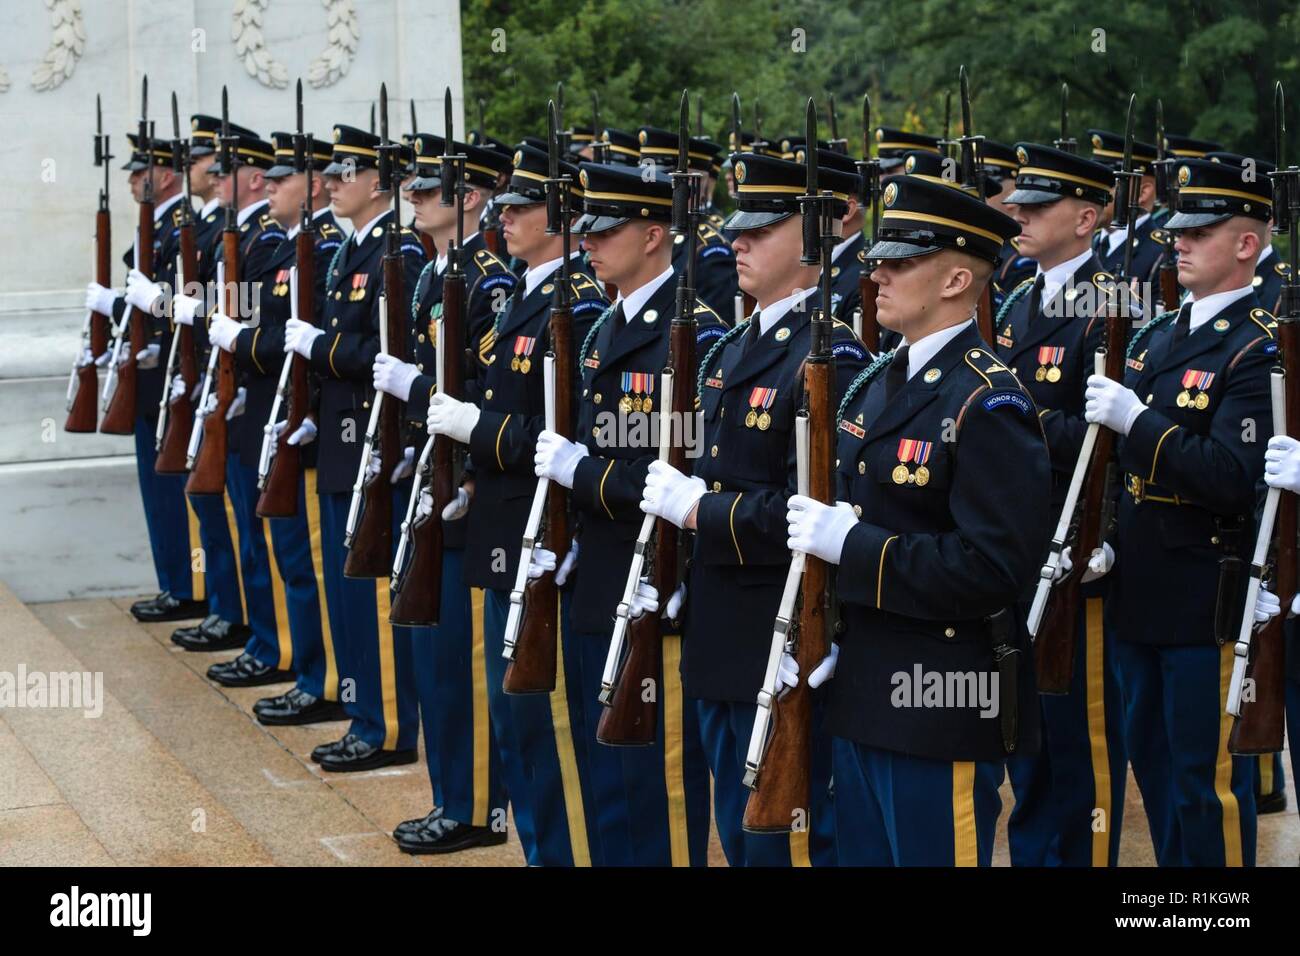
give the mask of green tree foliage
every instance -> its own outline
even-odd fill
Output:
[[[945,94],[952,93],[952,134],[961,133],[956,90],[959,65],[971,72],[975,129],[996,139],[1050,141],[1058,132],[1060,83],[1069,82],[1072,134],[1097,126],[1122,131],[1128,94],[1138,93],[1139,138],[1155,138],[1155,100],[1163,99],[1167,131],[1218,140],[1234,149],[1271,159],[1274,152],[1272,101],[1274,80],[1288,82],[1292,105],[1287,156],[1300,158],[1300,75],[1296,72],[1300,17],[1296,0],[1170,0],[1164,3],[1087,3],[1070,0],[904,0],[831,3],[802,0],[462,0],[462,37],[469,122],[476,123],[475,100],[484,99],[488,130],[507,139],[544,132],[545,105],[559,80],[565,83],[566,123],[590,123],[592,91],[600,95],[602,124],[632,129],[644,123],[672,126],[682,87],[702,97],[706,132],[725,141],[733,89],[741,95],[746,130],[752,128],[754,103],[761,104],[766,139],[802,131],[804,97],[815,96],[822,111],[821,137],[827,137],[825,93],[836,94],[841,133],[861,152],[861,95],[871,93],[874,122],[942,134]]]

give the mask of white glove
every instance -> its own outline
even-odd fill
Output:
[[[127,365],[131,361],[132,355],[129,340],[123,342],[123,347],[119,350],[118,361],[117,362],[119,369]]]
[[[91,282],[86,286],[85,308],[105,316],[112,316],[113,309],[117,294],[113,289],[105,287],[96,282]]]
[[[172,320],[174,324],[192,326],[196,316],[202,312],[204,304],[201,299],[182,294],[178,294],[173,297],[172,310]]]
[[[210,391],[200,410],[200,414],[205,417],[211,414],[216,410],[218,403],[218,394],[214,391]]]
[[[96,363],[95,356],[91,353],[90,349],[86,348],[81,351],[76,364],[79,369]]]
[[[801,551],[833,564],[839,564],[844,543],[851,530],[857,525],[859,520],[850,504],[838,500],[832,507],[806,496],[794,495],[789,499],[787,512],[788,532],[788,547],[793,551]]]
[[[1112,547],[1104,542],[1101,547],[1094,550],[1090,556],[1088,568],[1081,579],[1081,583],[1089,583],[1105,575],[1113,567],[1115,556]],[[1053,582],[1059,581],[1073,571],[1072,546],[1067,546],[1062,550],[1059,563],[1053,578]]]
[[[534,459],[536,475],[554,480],[566,488],[572,488],[576,469],[580,460],[589,454],[585,446],[571,441],[549,430],[544,430],[539,436]]]
[[[1138,416],[1147,408],[1134,392],[1114,380],[1102,375],[1093,374],[1087,378],[1085,418],[1089,423],[1097,423],[1123,436],[1127,436]]]
[[[137,269],[133,269],[129,272],[126,293],[126,301],[139,310],[153,314],[154,308],[164,295],[163,287],[147,277]]]
[[[379,452],[377,449],[370,457],[367,463],[366,476],[367,481],[377,476],[382,471],[382,460]]]
[[[1261,587],[1258,593],[1254,610],[1254,621],[1258,624],[1265,623],[1281,613],[1281,605],[1279,597],[1268,589]]]
[[[443,434],[462,444],[468,443],[473,430],[479,420],[480,414],[478,407],[470,403],[457,400],[439,392],[435,392],[430,400],[426,423],[428,434]]]
[[[555,553],[543,548],[537,547],[532,551],[528,571],[528,579],[540,578],[546,571],[551,571],[556,568],[557,560]]]
[[[1268,486],[1295,493],[1300,493],[1300,442],[1288,436],[1274,436],[1269,440],[1265,455],[1265,481]]]
[[[420,373],[416,366],[402,361],[394,356],[381,352],[376,355],[373,366],[373,385],[376,390],[385,392],[403,402],[408,401],[411,387]]]
[[[579,547],[577,539],[573,539],[569,550],[564,561],[561,563],[556,575],[556,583],[557,587],[564,585],[575,568],[578,559]]]
[[[636,617],[644,613],[653,614],[659,610],[658,590],[643,577],[638,583],[629,606],[629,617]]]
[[[778,694],[788,688],[797,686],[799,679],[799,669],[797,661],[787,651],[783,651],[778,666],[775,689]]]
[[[686,599],[686,585],[683,581],[673,593],[668,602],[664,616],[670,620],[675,620],[679,619]]]
[[[706,486],[700,478],[693,476],[687,477],[669,464],[657,460],[650,465],[640,507],[643,512],[663,518],[680,528],[684,526],[689,515],[706,492]]]
[[[311,349],[315,339],[324,334],[322,330],[307,322],[291,318],[286,324],[284,349],[286,353],[295,352],[305,358],[310,358]]]
[[[177,375],[172,378],[170,389],[169,402],[175,402],[184,397],[186,389],[182,376]]]
[[[226,413],[226,420],[230,421],[244,413],[246,406],[246,387],[239,386],[236,395]]]
[[[427,517],[431,515],[433,511],[433,500],[430,492],[427,488],[421,490],[416,510],[416,517]]]
[[[816,689],[834,676],[839,652],[838,644],[832,643],[828,655],[819,662],[809,675],[808,680],[809,688]],[[794,657],[787,652],[783,652],[778,669],[776,688],[778,693],[785,689],[797,686],[799,679],[799,666]]]
[[[459,487],[452,501],[445,506],[441,516],[443,520],[450,521],[459,520],[467,514],[469,508],[470,496],[464,487]]]
[[[107,349],[94,359],[95,365],[102,368],[107,367],[111,360],[112,356],[112,349]]]
[[[287,444],[294,446],[310,444],[317,436],[318,430],[313,420],[309,418],[305,418],[299,428],[293,432],[287,440]]]
[[[414,467],[414,448],[409,446],[404,449],[403,458],[396,467],[390,477],[390,483],[396,484],[413,473]]]
[[[813,669],[808,678],[809,686],[814,689],[819,687],[834,676],[837,664],[839,652],[839,645],[832,642],[828,655]]]
[[[156,368],[159,362],[160,350],[160,345],[156,343],[150,345],[136,354],[136,360],[137,368],[141,370],[146,370]]]
[[[245,328],[242,324],[235,321],[221,312],[213,313],[208,331],[210,341],[219,348],[227,352],[233,352],[238,335]]]

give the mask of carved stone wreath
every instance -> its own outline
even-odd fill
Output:
[[[237,57],[242,61],[249,75],[264,85],[273,88],[286,88],[289,82],[287,68],[269,53],[262,31],[263,18],[272,0],[234,0],[232,12],[232,33]],[[307,77],[311,86],[318,88],[332,85],[348,72],[355,54],[359,37],[359,29],[353,0],[321,0],[327,15],[327,46],[309,65]]]
[[[50,10],[52,33],[50,45],[32,74],[31,83],[37,91],[48,91],[56,88],[72,75],[78,60],[84,52],[85,36],[80,0],[45,0],[46,6]],[[8,88],[8,77],[0,69],[0,92]]]

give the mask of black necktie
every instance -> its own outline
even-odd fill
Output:
[[[622,300],[619,300],[613,307],[609,320],[612,326],[611,331],[611,343],[616,342],[622,333],[627,324]]]
[[[1186,303],[1180,309],[1179,314],[1175,322],[1172,345],[1171,347],[1177,347],[1190,333],[1190,317],[1192,308],[1191,303]]]
[[[1040,311],[1042,304],[1042,293],[1045,282],[1045,274],[1041,273],[1036,276],[1030,295],[1029,312],[1029,317],[1031,321]]]
[[[750,352],[757,343],[762,334],[760,318],[761,318],[761,311],[756,311],[751,318],[745,334],[741,353],[742,357]]]
[[[903,345],[898,348],[885,372],[885,386],[886,402],[890,401],[902,388],[908,380],[909,346]]]

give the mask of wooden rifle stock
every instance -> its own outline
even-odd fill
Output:
[[[216,407],[202,419],[202,443],[186,486],[186,494],[203,495],[220,495],[224,493],[227,460],[229,429],[226,414],[235,398],[236,388],[234,360],[233,354],[222,350],[219,356],[216,374],[217,398]],[[217,291],[225,297],[224,313],[232,319],[238,319],[239,251],[239,231],[228,229],[223,232],[223,249],[225,288]],[[218,348],[213,342],[210,348]]]
[[[91,433],[97,431],[98,417],[98,369],[93,361],[77,370],[77,391],[64,426],[65,431],[76,433]],[[111,283],[111,218],[107,208],[100,208],[96,215],[96,281],[107,288]],[[90,318],[89,348],[93,358],[102,354],[108,349],[110,317],[92,311]]]
[[[993,326],[994,318],[991,299],[992,282],[986,282],[977,305],[977,324],[980,335],[986,344],[992,347],[994,340],[994,330]]]
[[[117,384],[100,425],[100,433],[125,435],[133,434],[136,414],[138,383],[136,355],[145,348],[147,341],[146,333],[150,316],[128,305],[128,319],[130,326],[130,353],[117,372]],[[134,264],[144,275],[152,277],[154,273],[153,253],[154,235],[154,204],[150,201],[140,203],[138,248],[140,262]]]
[[[198,381],[198,373],[192,325],[173,324],[173,334],[177,336],[179,374],[184,383],[184,391],[179,397],[168,401],[166,426],[155,464],[157,474],[186,474],[188,442],[193,430],[195,409],[191,396]],[[192,221],[182,226],[180,237],[182,272],[188,281],[195,281],[199,272],[198,254]],[[169,377],[163,381],[163,389],[170,391],[171,383]],[[177,293],[184,293],[184,289],[177,289]]]
[[[1178,309],[1180,304],[1177,266],[1171,249],[1163,258],[1159,271],[1159,287],[1163,309],[1169,311]]]
[[[1298,572],[1297,561],[1297,496],[1283,491],[1278,501],[1278,511],[1273,533],[1274,575],[1273,589],[1282,601],[1282,611],[1256,632],[1251,642],[1252,652],[1247,672],[1254,688],[1253,699],[1242,701],[1240,716],[1234,720],[1228,744],[1229,752],[1236,754],[1271,754],[1281,750],[1284,742],[1286,681],[1285,646],[1285,624],[1291,596],[1296,593]],[[1294,437],[1300,429],[1300,377],[1300,344],[1300,321],[1278,321],[1278,336],[1282,364],[1285,370],[1285,402],[1286,432]]]
[[[432,499],[432,512],[427,515],[417,515],[410,528],[409,557],[404,568],[394,568],[394,596],[389,620],[396,624],[420,626],[436,625],[440,619],[443,566],[443,538],[442,511],[455,497],[454,441],[446,435],[436,435],[427,475],[417,475],[413,494],[418,494],[427,477]],[[463,399],[465,278],[463,270],[448,269],[443,288],[443,308],[439,339],[436,343],[440,356],[441,379],[436,387],[453,398]]]
[[[1115,433],[1102,427],[1098,432],[1076,516],[1077,533],[1074,538],[1072,570],[1052,587],[1034,645],[1037,691],[1046,694],[1068,694],[1072,680],[1078,627],[1078,611],[1082,601],[1080,589],[1092,553],[1101,546],[1105,532],[1103,517],[1106,510],[1106,496],[1113,491],[1108,480],[1115,446]],[[1105,372],[1107,377],[1117,381],[1123,381],[1126,317],[1120,315],[1119,303],[1128,301],[1117,287],[1113,295],[1105,322],[1106,357]]]
[[[302,426],[310,403],[307,359],[295,352],[285,359],[291,362],[291,381],[290,400],[285,426],[276,440],[275,451],[265,485],[256,506],[256,514],[262,518],[291,517],[298,512],[298,487],[302,471],[301,446],[288,444],[288,439]],[[314,285],[315,233],[302,229],[295,239],[295,267],[297,271],[297,315],[303,321],[314,324]]]
[[[392,396],[386,396],[379,413],[379,437],[380,471],[367,477],[363,488],[362,507],[355,534],[344,565],[345,577],[377,578],[391,575],[393,556],[393,486],[390,475],[404,458],[400,430],[401,404]],[[402,257],[394,242],[390,242],[390,251],[383,260],[384,293],[387,302],[386,333],[389,354],[402,358],[405,354],[402,308]],[[389,229],[398,228],[394,222]]]
[[[554,571],[548,571],[525,584],[522,617],[513,660],[508,661],[503,679],[503,688],[507,693],[518,694],[551,692],[556,686],[559,619],[559,594]],[[575,360],[572,313],[566,308],[553,308],[549,320],[555,358],[555,389],[556,431],[564,437],[573,440]],[[569,524],[567,491],[555,481],[548,488],[545,515],[545,529],[542,546],[557,556],[557,570],[569,552],[571,538]]]

